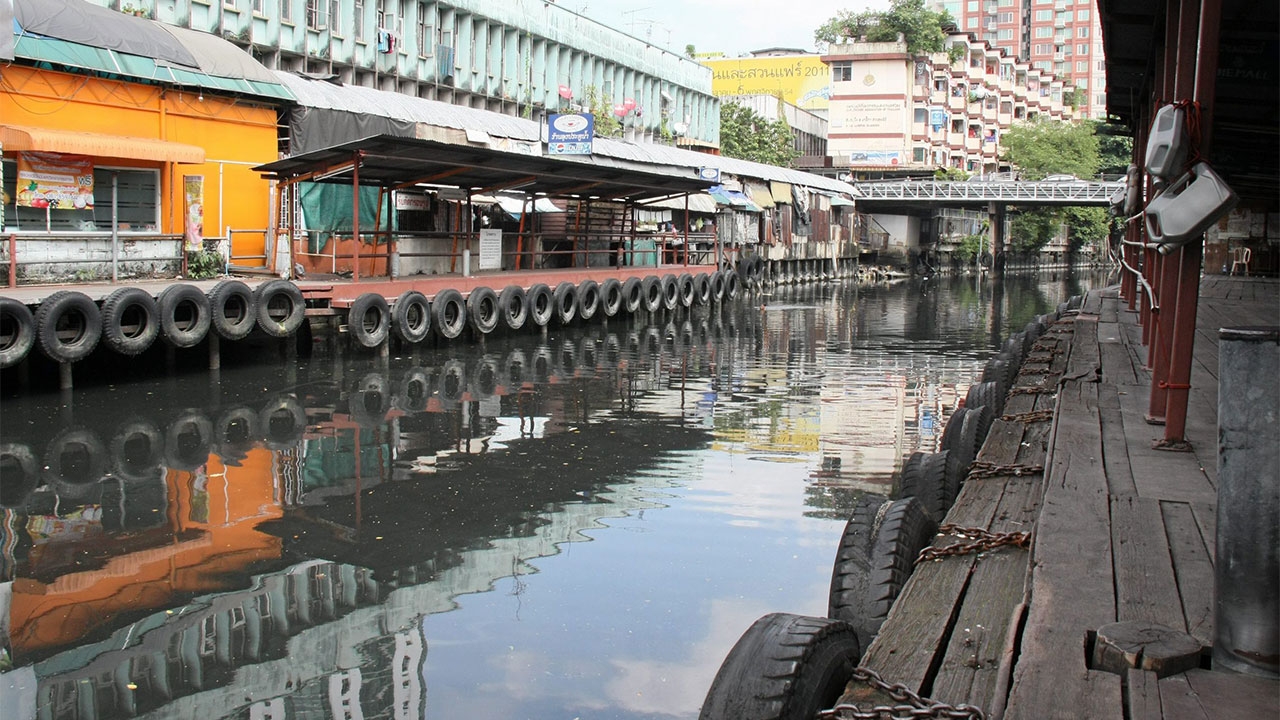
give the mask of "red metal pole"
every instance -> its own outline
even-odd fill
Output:
[[[360,155],[357,151],[353,156],[352,178],[353,202],[353,227],[352,231],[353,247],[353,267],[352,282],[358,282],[360,273],[360,247],[359,218],[360,204],[358,176],[360,161]]]
[[[17,262],[16,257],[16,235],[10,234],[8,238],[9,265],[8,280],[8,288],[16,288],[17,285],[16,280]]]

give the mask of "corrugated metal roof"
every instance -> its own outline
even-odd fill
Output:
[[[385,117],[464,130],[481,130],[490,135],[525,141],[541,142],[543,126],[538,122],[513,116],[385,91],[302,77],[282,71],[275,71],[280,82],[292,92],[301,105],[357,113],[375,113]],[[594,164],[610,164],[604,158],[681,168],[716,167],[724,173],[766,181],[778,181],[855,197],[857,191],[848,183],[802,171],[657,144],[627,142],[622,140],[597,137],[594,142]]]

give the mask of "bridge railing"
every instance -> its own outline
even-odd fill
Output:
[[[928,203],[932,202],[975,203],[1001,202],[1015,204],[1107,205],[1113,193],[1123,186],[1123,182],[1063,181],[988,181],[966,182],[931,180],[909,180],[905,181],[853,182],[862,200]]]

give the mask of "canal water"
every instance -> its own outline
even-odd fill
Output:
[[[374,355],[345,351],[320,337],[300,356],[267,345],[248,358],[229,357],[220,372],[185,371],[152,381],[85,377],[72,395],[21,393],[8,386],[0,403],[2,601],[8,609],[0,693],[5,718],[694,718],[717,668],[739,635],[765,612],[825,613],[834,553],[849,509],[861,493],[889,495],[905,456],[936,449],[947,418],[1008,334],[1104,279],[1092,275],[1042,274],[1007,277],[1001,284],[970,278],[778,288],[726,307],[537,332]]]

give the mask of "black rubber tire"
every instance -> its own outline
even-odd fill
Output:
[[[1012,377],[1008,360],[1003,355],[990,358],[984,368],[981,378],[982,382],[990,382],[995,384],[1000,398],[1005,399],[1011,387]]]
[[[101,311],[103,327],[103,342],[117,353],[127,356],[136,356],[149,348],[160,334],[160,329],[158,304],[151,294],[138,288],[127,287],[114,290],[102,304]]]
[[[600,287],[594,280],[587,279],[580,282],[576,290],[577,301],[576,313],[578,318],[584,321],[589,321],[594,317],[600,306]]]
[[[509,285],[500,293],[498,302],[504,326],[511,331],[521,330],[529,318],[529,302],[525,290],[518,285]]]
[[[144,418],[134,418],[121,423],[109,443],[111,470],[114,475],[126,481],[140,482],[157,477],[164,455],[164,439],[158,428],[151,421]]]
[[[165,440],[164,461],[166,466],[174,470],[192,471],[206,464],[212,451],[214,440],[213,422],[200,411],[194,409],[183,412],[165,427]]]
[[[968,460],[971,464],[976,457],[984,444],[994,419],[991,409],[983,405],[968,406],[962,433],[962,442],[972,442],[972,450]]]
[[[25,506],[30,495],[40,486],[40,466],[34,453],[28,445],[21,443],[1,443],[0,448],[0,508],[15,509]]]
[[[438,336],[450,340],[458,338],[463,332],[467,325],[467,317],[466,304],[460,292],[451,288],[439,291],[431,300],[432,322]]]
[[[946,449],[952,448],[956,440],[962,429],[964,416],[968,409],[963,406],[956,409],[949,417],[944,427],[941,437],[940,444],[941,448]]]
[[[678,282],[676,276],[672,274],[667,274],[661,277],[662,305],[667,311],[672,310],[680,304],[680,291]]]
[[[708,305],[711,301],[711,283],[706,273],[699,273],[693,278],[694,290],[693,302],[698,305]]]
[[[34,346],[36,334],[34,317],[27,305],[11,298],[0,297],[0,368],[6,368],[16,365],[26,358]]]
[[[380,372],[374,371],[365,374],[357,383],[348,397],[348,411],[352,419],[362,428],[373,428],[382,425],[391,406],[391,395],[386,376]]]
[[[98,345],[102,332],[101,314],[97,305],[84,293],[63,290],[53,293],[39,305],[33,319],[40,348],[45,355],[56,362],[67,363],[79,361],[88,356]]]
[[[829,599],[828,616],[848,623],[856,631],[861,648],[869,646],[911,574],[920,551],[931,543],[937,524],[917,498],[886,500],[873,496],[863,496],[856,505],[842,536],[833,569]]]
[[[1004,399],[996,382],[990,381],[985,381],[971,385],[966,396],[965,407],[984,406],[988,408],[993,417],[1001,412]]]
[[[299,288],[291,282],[281,279],[273,279],[257,287],[254,292],[254,306],[258,326],[269,336],[280,338],[288,337],[294,334],[301,326],[305,318],[305,300]]]
[[[642,280],[633,277],[627,279],[622,286],[623,309],[629,315],[635,314],[644,304],[644,293]]]
[[[713,302],[720,303],[724,298],[726,289],[724,275],[720,272],[714,272],[709,277],[711,288],[711,298]]]
[[[206,338],[212,324],[212,315],[208,298],[197,286],[186,284],[175,284],[164,289],[157,298],[161,328],[166,341],[177,348],[189,348],[197,345]]]
[[[607,318],[611,318],[617,315],[621,309],[623,304],[622,284],[615,278],[609,278],[600,285],[600,296],[601,300],[600,309]]]
[[[473,289],[467,297],[467,314],[469,323],[475,333],[479,335],[487,335],[493,332],[502,320],[502,313],[497,293],[487,286],[481,286]]]
[[[731,300],[737,298],[741,292],[741,283],[737,274],[727,269],[724,273],[724,278],[725,286],[724,297]]]
[[[423,293],[415,290],[407,290],[400,295],[391,307],[392,330],[401,341],[411,345],[415,345],[425,341],[429,335],[432,327],[431,306],[429,301]]]
[[[687,308],[693,305],[696,292],[692,275],[688,273],[683,273],[677,279],[677,286],[680,305]]]
[[[303,407],[296,397],[288,394],[280,394],[269,400],[259,411],[258,429],[262,436],[264,444],[270,449],[276,451],[286,451],[297,447],[303,436],[306,429],[306,415]]]
[[[554,299],[549,288],[546,284],[538,283],[530,287],[526,293],[528,301],[530,319],[539,327],[546,327],[554,314]]]
[[[898,494],[899,498],[913,497],[917,499],[936,523],[941,523],[955,498],[956,492],[948,483],[947,472],[947,462],[949,451],[944,450],[934,453],[913,452],[912,458],[904,468]]]
[[[259,414],[247,405],[237,405],[226,409],[219,413],[214,426],[215,452],[227,465],[238,466],[248,453],[261,438],[259,427]]]
[[[207,295],[209,301],[212,330],[222,338],[235,341],[248,337],[258,322],[254,292],[244,282],[237,280],[224,280],[215,285]]]
[[[399,410],[410,413],[420,413],[425,411],[432,392],[431,377],[427,370],[421,367],[414,367],[405,371],[399,386],[393,398],[393,405]]]
[[[642,281],[641,293],[642,301],[642,307],[650,313],[655,312],[663,305],[663,299],[664,295],[661,281],[657,276],[646,276]]]
[[[718,670],[701,708],[699,720],[811,720],[819,711],[832,707],[843,691],[861,654],[861,646],[853,628],[843,621],[772,612],[760,618],[739,638]]]
[[[83,498],[91,494],[107,470],[108,454],[105,446],[96,433],[84,427],[70,427],[59,433],[50,440],[46,448],[43,460],[45,482],[54,488],[60,497]]]
[[[576,315],[577,305],[577,287],[572,283],[566,281],[558,284],[553,293],[554,316],[561,325],[567,325],[573,322]]]
[[[387,341],[390,333],[390,308],[385,298],[379,293],[363,293],[352,302],[347,312],[347,329],[350,336],[361,347],[372,349],[379,347]]]

